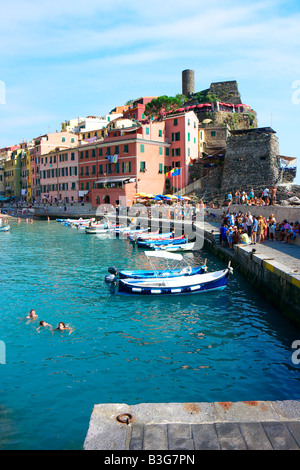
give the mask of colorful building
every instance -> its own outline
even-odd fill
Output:
[[[192,160],[198,158],[198,119],[193,111],[174,116],[169,114],[163,121],[149,121],[143,124],[137,123],[126,128],[117,128],[108,130],[108,136],[101,141],[83,145],[79,149],[79,197],[90,202],[95,206],[104,203],[118,204],[121,197],[125,197],[129,206],[135,202],[135,194],[139,193],[152,194],[161,194],[167,190],[177,192],[189,182],[190,176],[189,171]]]
[[[188,112],[179,114],[171,114],[164,118],[166,139],[171,143],[170,151],[165,164],[169,170],[173,168],[180,168],[180,174],[176,174],[176,178],[172,177],[166,181],[167,188],[173,189],[173,191],[178,191],[190,183],[190,170],[193,160],[198,159],[198,127],[199,123],[196,114],[192,111]]]
[[[136,192],[157,193],[162,193],[165,185],[164,167],[165,157],[170,144],[165,141],[164,128],[164,122],[157,122],[146,125],[137,125],[133,127],[109,130],[107,138],[92,145],[83,145],[79,150],[79,182],[80,186],[79,195],[94,206],[104,203],[118,204],[121,197],[126,197],[128,205],[132,205]]]
[[[23,150],[19,148],[12,152],[9,158],[5,161],[4,166],[5,188],[7,197],[14,198],[17,200],[21,197],[21,155]]]
[[[70,149],[58,150],[60,151],[54,150],[41,156],[40,161],[40,177],[41,199],[43,202],[52,203],[73,203],[78,201],[78,183],[78,148],[68,148]]]
[[[130,104],[128,110],[124,111],[123,114],[124,118],[132,119],[138,121],[142,121],[146,119],[148,118],[146,117],[144,113],[146,104],[156,97],[152,96],[153,97],[142,97],[133,101],[131,105]]]
[[[31,155],[31,196],[34,201],[41,202],[40,171],[41,155],[47,155],[51,151],[56,149],[57,151],[64,150],[77,147],[78,143],[78,136],[72,133],[68,132],[59,132],[55,133],[51,133],[43,135],[33,139],[33,145],[34,149]]]
[[[11,156],[13,151],[14,151],[20,148],[17,144],[16,146],[6,147],[0,149],[0,197],[5,199],[6,195],[6,179],[5,162],[10,159]]]

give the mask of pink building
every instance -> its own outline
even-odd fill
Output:
[[[65,203],[72,203],[78,201],[79,180],[78,173],[78,148],[68,148],[70,149],[58,150],[56,149],[40,157],[40,179],[41,199],[43,202],[56,203],[60,202]]]
[[[189,169],[192,161],[198,158],[198,126],[199,122],[196,114],[192,111],[179,114],[178,113],[169,115],[164,119],[166,140],[170,142],[171,147],[165,163],[169,170],[173,168],[180,168],[180,178],[179,176],[167,178],[166,182],[166,186],[172,188],[176,191],[189,184]]]
[[[79,147],[79,179],[80,187],[79,196],[90,202],[95,206],[103,203],[118,204],[121,197],[126,197],[127,205],[135,203],[135,194],[141,192],[154,194],[163,193],[165,184],[164,167],[165,157],[170,145],[165,140],[165,126],[164,122],[151,123],[127,128],[109,130],[108,137],[101,141],[92,145],[86,145]]]
[[[146,117],[144,113],[146,104],[156,97],[141,97],[141,98],[134,100],[132,104],[130,105],[128,110],[124,111],[123,116],[127,119],[133,119],[138,121],[142,121],[146,119],[148,118]]]
[[[59,132],[55,133],[51,133],[40,136],[34,139],[33,140],[34,149],[31,156],[31,192],[32,198],[38,202],[41,200],[41,189],[40,172],[41,156],[46,155],[50,152],[55,149],[60,150],[65,150],[71,147],[77,147],[78,143],[78,136],[69,132]]]

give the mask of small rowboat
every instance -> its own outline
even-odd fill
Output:
[[[0,232],[8,232],[10,229],[10,225],[5,225],[7,226],[0,227]]]
[[[167,295],[190,294],[205,292],[213,290],[221,290],[225,288],[227,284],[230,275],[233,271],[229,263],[228,267],[223,270],[207,273],[206,272],[193,274],[190,272],[186,272],[185,275],[181,274],[177,275],[173,272],[166,276],[144,276],[132,278],[128,277],[124,278],[118,277],[111,270],[109,275],[105,276],[105,281],[108,285],[111,293],[115,293],[116,289],[121,293],[140,295]],[[174,253],[156,252],[145,252],[146,256],[182,260],[182,255]]]
[[[186,243],[171,245],[173,244],[168,245],[156,246],[152,247],[156,250],[161,250],[171,252],[191,251],[194,249],[195,242],[186,242]]]
[[[119,293],[146,295],[163,295],[186,294],[192,294],[214,290],[221,290],[225,288],[227,284],[230,272],[229,268],[226,269],[209,273],[201,274],[197,274],[189,276],[171,277],[164,279],[120,279],[119,282],[118,289]]]
[[[139,269],[137,270],[130,270],[130,269],[118,271],[115,267],[108,268],[108,272],[119,277],[119,279],[130,278],[134,279],[135,278],[142,279],[176,277],[205,273],[207,269],[206,264],[206,259],[204,264],[199,266],[193,266],[189,263],[188,258],[181,255],[175,255],[162,252],[161,253],[145,252],[145,254],[152,269],[148,270]],[[160,258],[166,263],[165,269],[157,269],[155,265],[153,265],[152,260],[156,260]]]

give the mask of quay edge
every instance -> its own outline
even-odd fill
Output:
[[[134,405],[115,403],[104,403],[95,405],[92,412],[86,437],[83,446],[83,450],[129,451],[144,450],[280,450],[300,450],[300,402],[292,400],[282,401],[205,402],[183,403],[142,403]],[[118,420],[123,415],[128,416],[129,420],[125,423]]]
[[[273,305],[280,311],[295,325],[300,328],[300,270],[294,270],[282,263],[259,252],[259,249],[254,249],[254,245],[234,245],[234,250],[233,252],[217,244],[216,239],[219,235],[218,231],[213,226],[212,230],[204,230],[204,245],[206,249],[221,259],[226,262],[230,261],[233,268],[238,270],[252,286],[260,292]]]

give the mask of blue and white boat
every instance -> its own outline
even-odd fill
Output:
[[[145,295],[164,295],[187,294],[192,294],[210,291],[213,290],[221,290],[225,288],[227,284],[230,272],[230,268],[223,269],[225,270],[202,274],[197,274],[188,276],[172,277],[164,279],[119,279],[118,288],[118,292],[121,293]]]
[[[119,278],[115,275],[111,273],[105,277],[105,281],[109,286],[111,294],[115,292],[137,295],[167,295],[190,294],[200,293],[215,290],[223,290],[226,286],[232,269],[229,264],[226,269],[209,273],[185,273],[188,275],[170,275],[166,277],[157,277],[153,276],[136,278]],[[169,258],[180,257],[183,255],[172,253],[154,252],[144,253],[148,256],[164,257]]]
[[[172,237],[168,238],[152,239],[148,240],[148,239],[137,240],[137,245],[140,247],[149,247],[153,248],[155,246],[168,245],[172,244],[172,245],[185,243],[188,240],[182,236],[180,237]]]
[[[118,272],[117,268],[111,267],[108,269],[109,273],[114,275],[118,275],[119,279],[124,279],[128,278],[133,279],[141,279],[162,278],[184,276],[204,273],[207,269],[205,260],[204,264],[192,267],[188,260],[190,259],[179,254],[174,256],[164,252],[159,253],[145,252],[145,254],[152,269],[146,270],[138,269],[140,270],[121,270]],[[153,263],[153,259],[163,259],[165,265],[165,269],[158,269]]]
[[[5,225],[7,226],[1,226],[0,228],[0,232],[6,232],[10,231],[10,225]]]
[[[179,244],[156,245],[153,245],[155,246],[150,248],[154,248],[156,250],[162,250],[170,252],[193,251],[195,244],[195,242],[190,242],[186,241],[185,243]]]

